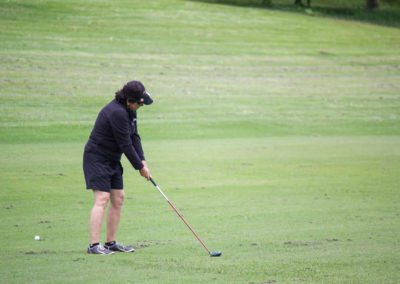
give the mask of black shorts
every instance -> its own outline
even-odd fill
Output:
[[[110,161],[106,158],[102,156],[95,153],[85,152],[83,158],[83,167],[86,184],[86,189],[98,190],[110,193],[111,189],[123,189],[123,167],[119,161]]]

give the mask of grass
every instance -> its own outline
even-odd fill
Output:
[[[9,243],[0,256],[2,281],[6,283],[74,283],[78,282],[191,283],[396,283],[399,276],[399,206],[400,164],[399,29],[391,26],[327,17],[315,12],[314,17],[293,11],[213,4],[197,1],[0,1],[0,181],[1,243]],[[222,258],[211,260],[153,187],[141,179],[124,159],[127,198],[118,239],[137,246],[136,254],[107,257],[86,256],[88,216],[92,195],[85,191],[81,165],[83,147],[99,110],[122,84],[133,78],[142,80],[156,99],[155,104],[140,111],[140,127],[146,155],[156,180],[212,249],[224,251]],[[37,233],[44,239],[39,242],[32,241]]]
[[[199,140],[163,141],[147,142],[147,147],[157,180],[211,247],[224,252],[222,259],[209,259],[199,245],[157,192],[134,175],[127,175],[128,195],[121,227],[120,238],[135,244],[139,249],[133,256],[119,255],[109,259],[88,256],[83,253],[86,242],[86,217],[91,195],[83,193],[79,185],[83,182],[79,167],[81,146],[74,143],[38,144],[24,150],[18,145],[3,146],[5,159],[13,161],[10,166],[1,168],[6,179],[3,187],[16,194],[6,197],[3,209],[4,240],[13,239],[13,245],[4,249],[3,257],[14,257],[8,260],[8,269],[1,272],[5,282],[24,282],[27,277],[38,282],[92,282],[100,279],[94,276],[106,272],[105,279],[111,282],[127,282],[134,277],[136,282],[198,282],[202,281],[231,282],[291,282],[295,281],[316,282],[394,282],[398,274],[398,257],[396,227],[398,216],[398,190],[399,162],[398,137],[326,137],[316,138],[298,137],[278,138],[214,139],[208,140],[209,147],[193,154],[193,149],[200,148],[204,144]],[[39,233],[45,241],[35,242],[32,237]],[[167,167],[172,161],[177,161],[181,167]],[[79,273],[83,266],[93,273]],[[31,159],[28,165],[24,159],[27,155]]]

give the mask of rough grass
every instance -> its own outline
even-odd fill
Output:
[[[206,282],[231,283],[396,283],[399,276],[399,236],[400,116],[400,30],[393,27],[326,17],[318,13],[313,16],[291,11],[211,4],[200,1],[0,1],[0,181],[1,243],[9,243],[0,254],[2,282],[69,283],[83,282],[192,283]],[[98,111],[121,85],[132,78],[143,80],[157,102],[140,110],[140,128],[147,157],[155,178],[213,250],[223,250],[223,258],[210,259],[150,183],[143,181],[124,160],[127,198],[118,239],[138,247],[136,254],[101,258],[86,255],[88,214],[92,195],[85,191],[81,167],[82,151]],[[44,239],[39,242],[32,241],[37,233]]]

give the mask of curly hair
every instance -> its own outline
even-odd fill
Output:
[[[127,97],[125,93],[121,90],[117,91],[115,94],[115,98],[119,103],[126,104],[127,100]]]

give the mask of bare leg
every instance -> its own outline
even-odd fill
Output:
[[[89,228],[90,230],[90,242],[91,244],[100,242],[100,237],[102,222],[106,206],[107,206],[108,201],[110,198],[110,194],[107,192],[97,191],[93,191],[94,195],[94,202],[93,207],[91,211]]]
[[[121,209],[124,201],[124,197],[125,195],[124,190],[111,190],[111,203],[110,203],[108,215],[107,220],[107,231],[106,242],[116,241],[116,234],[117,232],[120,219]]]

